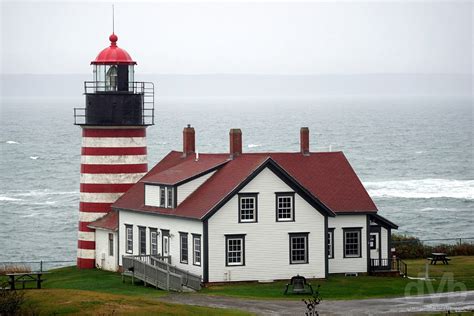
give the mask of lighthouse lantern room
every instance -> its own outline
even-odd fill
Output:
[[[93,80],[84,82],[85,108],[74,108],[74,124],[82,127],[81,167],[77,267],[82,268],[94,268],[98,257],[104,255],[96,253],[95,230],[88,225],[92,222],[107,215],[111,210],[112,204],[147,172],[146,128],[154,123],[154,87],[152,82],[137,82],[134,78],[134,67],[136,63],[125,50],[117,46],[118,37],[113,33],[109,38],[110,46],[101,51],[92,63],[93,69]]]

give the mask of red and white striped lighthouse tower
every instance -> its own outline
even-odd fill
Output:
[[[77,264],[78,268],[95,268],[95,235],[94,230],[88,228],[88,224],[100,218],[108,213],[112,204],[147,172],[147,160],[146,127],[154,124],[154,88],[152,83],[134,81],[134,67],[136,63],[126,51],[117,46],[118,37],[113,33],[109,38],[111,42],[110,46],[101,51],[95,60],[91,62],[93,66],[93,81],[84,82],[86,108],[75,108],[75,124],[82,127],[82,136],[79,221]]]

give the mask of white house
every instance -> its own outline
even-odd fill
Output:
[[[274,153],[242,153],[242,132],[236,128],[230,131],[230,153],[207,154],[195,153],[194,129],[188,125],[183,132],[183,152],[172,151],[112,205],[113,212],[88,226],[96,230],[96,264],[101,268],[109,270],[120,269],[123,255],[159,254],[171,257],[171,264],[202,276],[203,282],[219,282],[288,279],[297,274],[312,278],[324,278],[330,273],[364,273],[374,266],[385,266],[390,255],[391,229],[397,229],[396,225],[377,214],[377,208],[342,152],[309,152],[309,129],[301,128],[301,152]]]

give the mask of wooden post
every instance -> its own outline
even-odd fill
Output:
[[[146,269],[146,264],[145,262],[141,263],[143,264],[143,268],[144,280],[144,285],[146,288],[147,284]]]
[[[43,262],[41,259],[40,264],[40,272],[44,271],[43,270]]]
[[[170,288],[170,274],[169,265],[167,265],[167,269],[166,284],[166,290],[168,291],[170,290],[169,286]]]

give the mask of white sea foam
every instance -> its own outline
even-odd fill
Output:
[[[263,145],[259,144],[250,144],[249,143],[248,148],[253,148],[260,147]]]
[[[30,156],[29,158],[33,160],[36,160],[40,157],[36,156]]]
[[[19,142],[13,141],[9,140],[11,141],[7,141],[4,143],[9,144],[19,144]]]
[[[420,180],[405,180],[393,181],[365,182],[364,184],[369,193],[373,197],[396,198],[418,198],[422,199],[435,198],[452,198],[470,200],[474,200],[474,180],[460,180],[438,179],[422,179]]]
[[[22,199],[8,197],[6,196],[0,196],[0,201],[21,201]]]

